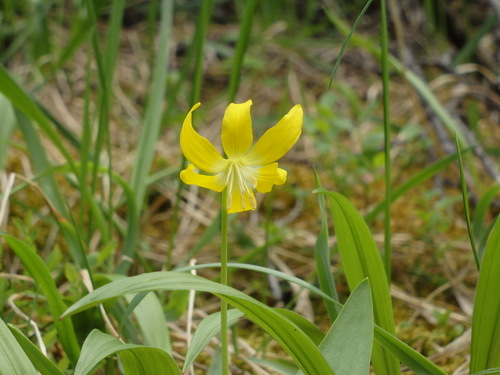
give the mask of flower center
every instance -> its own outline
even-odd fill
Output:
[[[238,193],[240,194],[242,209],[246,210],[250,208],[253,210],[256,208],[256,200],[252,190],[256,188],[257,184],[257,180],[255,176],[255,168],[246,166],[240,161],[231,161],[228,167],[226,181],[226,185],[228,189],[228,209],[232,208],[231,207],[233,194]],[[247,208],[247,202],[251,204]]]

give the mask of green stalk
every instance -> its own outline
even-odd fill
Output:
[[[389,80],[388,65],[388,42],[387,17],[386,0],[381,0],[381,60],[382,72],[383,94],[384,131],[384,145],[385,167],[385,196],[384,219],[384,265],[388,281],[390,284],[391,276],[391,230],[390,226],[391,210],[391,173],[390,150],[390,143],[391,139],[390,134]]]
[[[229,286],[228,279],[228,232],[227,194],[227,188],[223,190],[221,200],[221,284],[225,286]],[[227,302],[223,300],[221,302],[221,343],[222,365],[222,375],[229,375],[229,365],[228,342]]]

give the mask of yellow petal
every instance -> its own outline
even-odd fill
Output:
[[[266,193],[272,190],[273,185],[281,185],[285,183],[287,175],[286,171],[278,167],[278,163],[272,163],[272,164],[259,168],[257,173],[256,171],[253,175],[257,181],[256,190],[262,193]]]
[[[189,164],[187,168],[180,173],[180,177],[182,181],[186,184],[197,185],[201,187],[210,189],[215,191],[220,192],[225,188],[225,182],[224,178],[220,175],[202,175],[194,172],[194,168],[195,168],[193,164]]]
[[[251,190],[247,190],[243,192],[238,188],[234,188],[228,195],[228,201],[227,205],[228,209],[228,213],[233,213],[251,210],[255,210],[257,205],[256,203],[256,199],[254,194]]]
[[[266,131],[262,137],[257,142],[250,152],[244,158],[245,164],[255,166],[262,166],[270,164],[276,161],[286,154],[296,142],[300,136],[303,122],[303,111],[301,105],[296,105],[273,127]]]
[[[233,103],[228,106],[223,117],[221,138],[223,147],[226,154],[229,158],[236,158],[245,154],[250,148],[253,142],[252,123],[250,112],[252,101],[248,100],[247,102],[240,104],[235,104]]]
[[[218,173],[225,164],[225,160],[208,140],[197,133],[192,126],[192,112],[201,104],[197,102],[191,109],[184,121],[180,136],[180,141],[181,149],[186,158],[199,169],[209,173]]]

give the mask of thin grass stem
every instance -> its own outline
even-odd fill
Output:
[[[384,145],[385,167],[385,196],[384,219],[384,265],[388,281],[390,284],[391,276],[391,258],[392,254],[391,243],[391,193],[391,171],[390,148],[391,137],[390,130],[390,110],[389,87],[388,37],[387,14],[386,0],[381,0],[381,60],[382,72],[383,94],[384,131]]]
[[[461,185],[462,195],[466,221],[468,231],[469,239],[474,257],[476,265],[478,271],[480,271],[480,259],[478,255],[477,249],[474,238],[473,230],[470,217],[470,212],[468,200],[467,186],[465,178],[465,174],[462,155],[457,135],[455,133],[455,139],[457,151],[459,166]]]

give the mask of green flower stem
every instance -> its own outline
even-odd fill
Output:
[[[228,225],[227,200],[227,188],[222,191],[221,208],[221,284],[228,286],[228,237],[227,233]],[[227,307],[227,302],[221,300],[221,343],[222,365],[222,375],[229,375],[229,364],[228,341]]]

